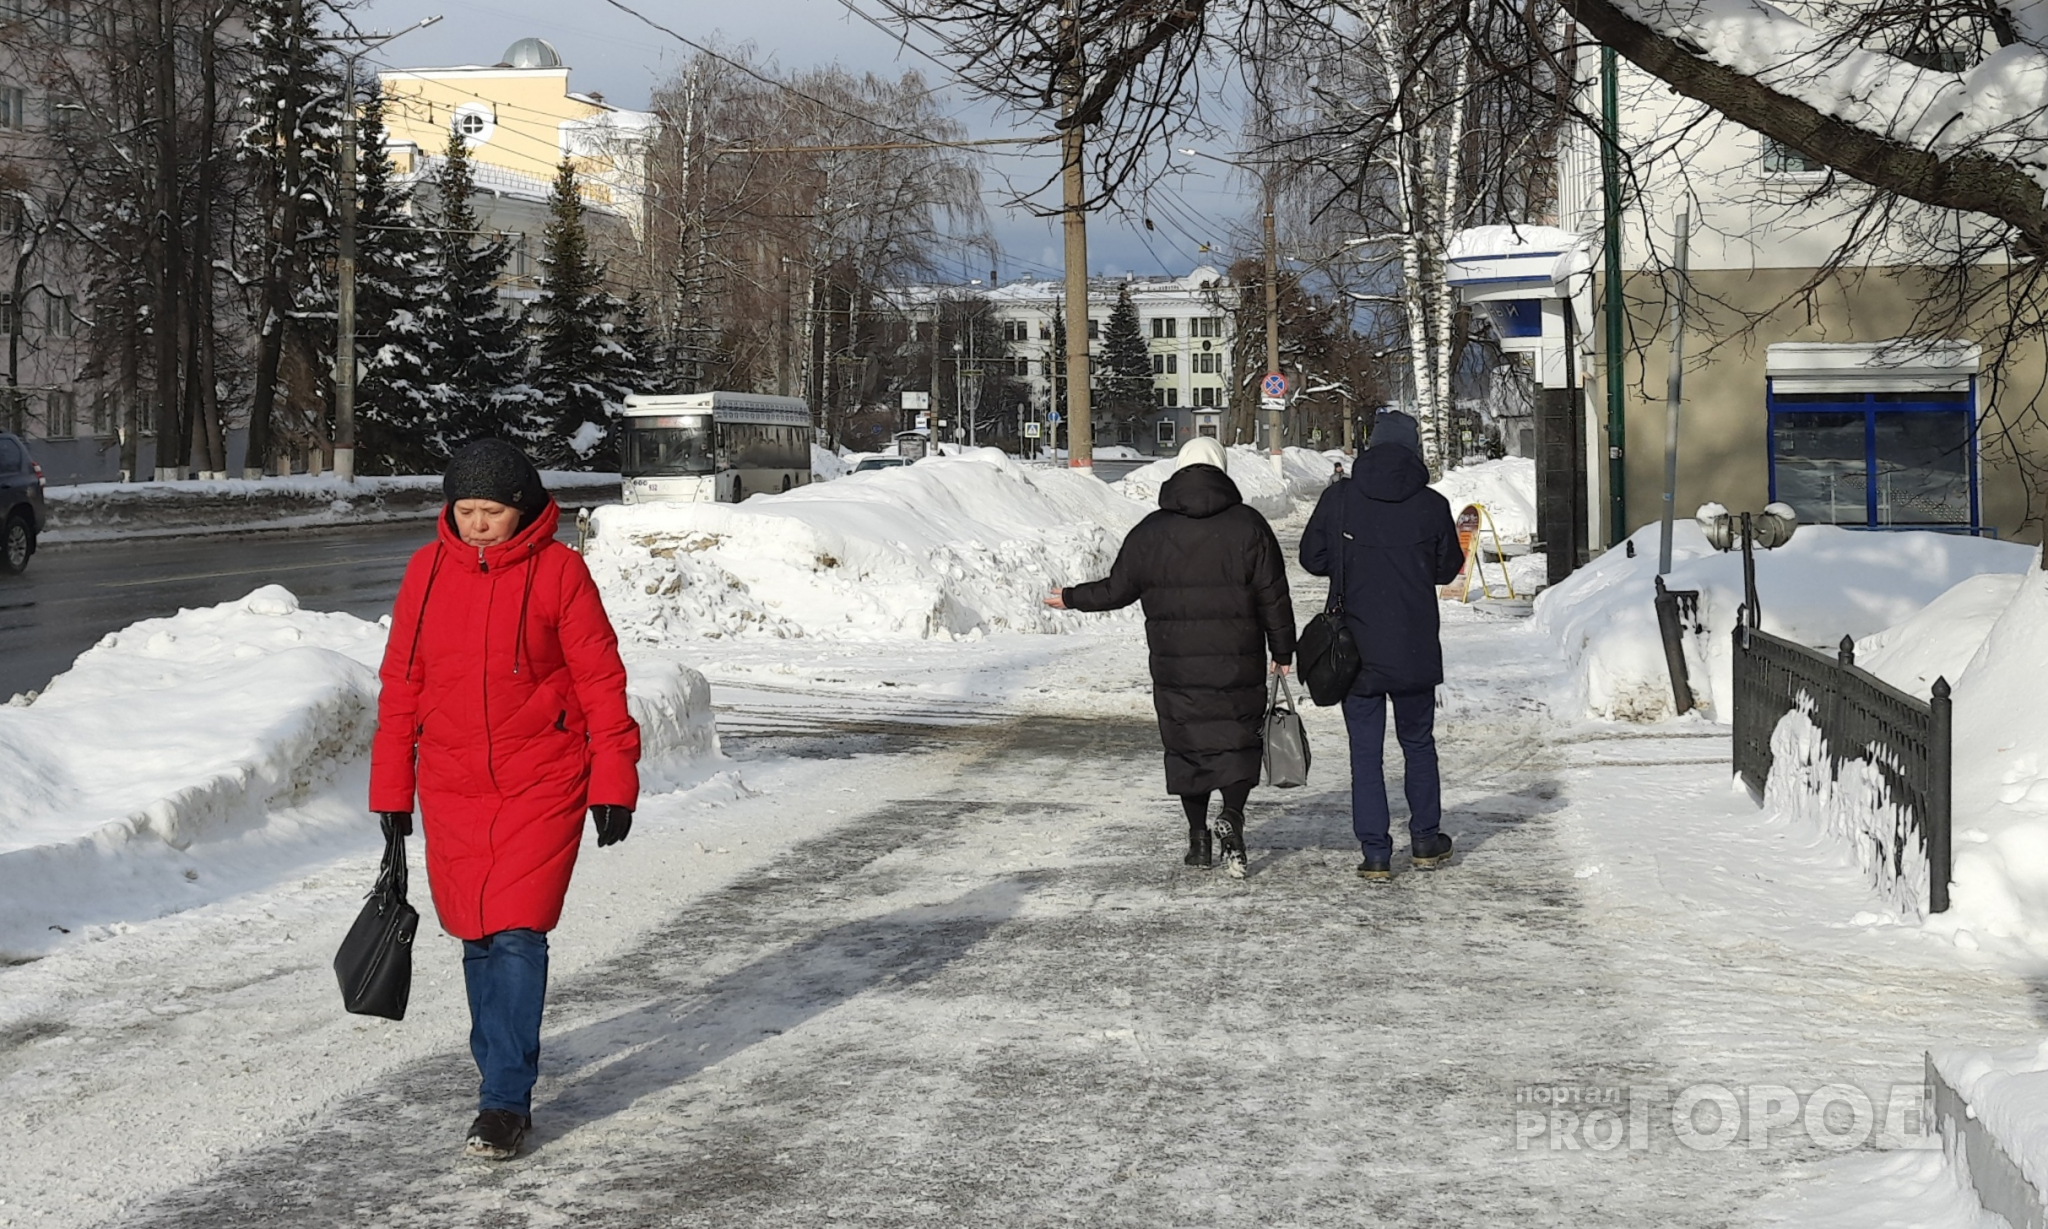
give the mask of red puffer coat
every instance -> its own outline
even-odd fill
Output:
[[[627,710],[625,670],[599,593],[580,555],[554,540],[560,514],[553,502],[508,542],[480,550],[463,543],[444,512],[436,541],[412,556],[399,591],[382,668],[378,728],[373,742],[370,810],[410,812],[417,793],[433,899],[443,928],[458,938],[473,939],[508,929],[551,930],[559,920],[589,805],[636,805],[639,729]]]

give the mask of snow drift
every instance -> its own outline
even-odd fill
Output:
[[[1843,636],[1868,637],[1910,618],[1965,579],[1979,574],[2024,572],[2031,563],[2032,547],[1937,532],[1859,532],[1831,526],[1804,526],[1785,547],[1756,553],[1762,625],[1766,631],[1831,651]],[[1651,524],[1633,534],[1634,557],[1614,548],[1536,598],[1534,626],[1561,649],[1576,708],[1593,718],[1652,722],[1672,715],[1670,685],[1653,605],[1659,528]],[[1688,518],[1675,524],[1672,590],[1699,590],[1702,633],[1686,637],[1691,686],[1705,716],[1720,723],[1731,720],[1732,628],[1744,594],[1740,551],[1716,552],[1707,544],[1696,523]]]
[[[1485,507],[1503,542],[1528,542],[1534,540],[1536,529],[1536,472],[1534,460],[1526,458],[1505,457],[1451,469],[1433,486],[1449,500],[1454,516],[1466,506],[1476,503]]]
[[[1245,444],[1228,449],[1228,472],[1246,502],[1272,520],[1290,515],[1297,500],[1316,498],[1331,480],[1333,465],[1342,453],[1325,453],[1294,447],[1284,449],[1281,469],[1276,473],[1270,454]],[[1125,476],[1112,486],[1124,495],[1149,509],[1157,507],[1159,489],[1175,473],[1175,458],[1162,458]],[[1098,449],[1095,455],[1107,458],[1105,449]]]
[[[289,590],[267,585],[242,600],[138,623],[105,637],[31,703],[0,710],[0,953],[20,957],[45,950],[81,927],[138,920],[213,900],[376,839],[363,805],[385,627],[346,614],[304,611]],[[671,662],[629,661],[629,707],[642,725],[648,789],[684,784],[690,764],[716,751],[707,687],[700,674]]]
[[[992,448],[751,498],[740,504],[650,504],[599,509],[587,558],[622,638],[658,646],[702,637],[930,638],[998,631],[1058,632],[1080,617],[1042,606],[1050,589],[1106,575],[1125,533],[1144,513],[1097,479],[1065,469],[1023,466]]]

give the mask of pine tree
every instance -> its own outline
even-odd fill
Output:
[[[1153,378],[1149,348],[1127,284],[1120,287],[1117,302],[1110,315],[1104,337],[1104,370],[1096,383],[1105,420],[1129,422],[1149,412],[1153,406]]]
[[[423,382],[431,391],[431,411],[422,433],[427,454],[435,461],[443,460],[468,440],[486,436],[514,436],[527,397],[522,375],[527,362],[525,340],[520,320],[502,310],[496,284],[510,253],[509,240],[482,236],[473,203],[474,177],[463,138],[452,132],[435,179],[436,207],[427,214],[426,243],[431,265],[431,291],[420,306],[429,362]]]
[[[615,415],[618,404],[628,391],[620,377],[634,361],[621,342],[614,320],[623,305],[603,287],[604,266],[591,256],[583,218],[584,208],[573,167],[564,159],[551,196],[541,292],[529,315],[536,334],[528,380],[534,395],[518,433],[537,462],[562,467],[574,464],[603,464],[615,457]]]
[[[243,134],[241,153],[257,184],[261,215],[250,263],[258,267],[257,357],[245,470],[256,470],[289,443],[310,443],[327,436],[324,420],[304,425],[295,440],[274,431],[272,409],[283,384],[287,405],[328,405],[333,335],[336,147],[343,121],[339,78],[302,0],[252,0],[249,12],[251,73],[247,108],[254,118]]]
[[[425,238],[410,212],[411,191],[393,182],[383,119],[384,107],[381,91],[373,81],[359,114],[356,319],[356,350],[360,367],[356,396],[362,467],[370,473],[423,472],[433,465],[426,434],[440,407],[441,396],[432,378],[431,343],[422,310],[435,301],[435,277]]]
[[[636,289],[627,299],[618,325],[617,339],[625,352],[615,377],[630,392],[645,393],[674,391],[667,379],[665,352],[649,319],[645,299]]]

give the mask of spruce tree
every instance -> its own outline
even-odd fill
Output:
[[[1104,372],[1097,382],[1105,419],[1127,423],[1148,413],[1153,407],[1153,378],[1149,348],[1127,284],[1119,288],[1118,299],[1109,318],[1104,338]]]
[[[618,335],[615,319],[622,304],[603,287],[604,267],[591,255],[583,217],[584,209],[574,169],[566,159],[561,163],[550,202],[541,292],[529,312],[535,341],[528,382],[534,392],[518,433],[537,462],[555,466],[604,465],[616,457],[615,416],[618,404],[628,391],[621,378],[634,361]]]
[[[635,289],[626,300],[617,328],[617,339],[624,352],[615,378],[630,392],[645,393],[674,391],[667,381],[664,348],[657,338],[641,293]]]
[[[369,473],[423,472],[435,460],[426,447],[426,434],[441,400],[431,375],[430,340],[422,310],[435,299],[433,270],[425,240],[410,211],[411,191],[393,182],[383,119],[384,99],[373,80],[359,114],[356,317],[356,351],[360,367],[356,396],[362,467]]]
[[[473,203],[474,175],[462,137],[452,133],[435,176],[435,208],[428,213],[424,239],[430,256],[432,292],[420,303],[426,341],[431,410],[422,433],[428,454],[436,462],[445,459],[465,442],[482,436],[514,437],[525,398],[526,345],[520,320],[502,310],[497,284],[510,252],[510,242],[501,236],[482,236]]]

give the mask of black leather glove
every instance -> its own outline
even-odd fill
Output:
[[[631,829],[633,813],[629,808],[615,805],[603,804],[590,807],[590,816],[596,828],[599,848],[618,843],[625,840]]]
[[[413,819],[410,812],[385,812],[377,812],[384,837],[388,840],[395,835],[402,838],[412,835],[413,829]]]

